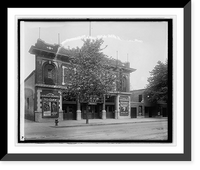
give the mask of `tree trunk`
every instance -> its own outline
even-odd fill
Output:
[[[86,124],[89,124],[88,113],[88,109],[89,111],[88,106],[88,102],[86,105]]]

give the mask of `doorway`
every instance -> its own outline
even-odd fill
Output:
[[[132,107],[131,110],[131,118],[137,118],[137,108],[136,107]]]
[[[100,107],[97,103],[97,105],[88,105],[88,119],[100,119]],[[82,114],[81,115],[82,119],[86,119],[86,115],[87,107],[86,109],[87,105],[86,104],[82,104],[81,107],[81,112]]]
[[[63,119],[66,120],[76,120],[76,105],[70,104],[72,105],[65,105],[67,104],[63,105],[63,112],[64,110],[63,115]]]
[[[167,108],[162,108],[162,111],[163,117],[167,117]]]
[[[113,105],[106,105],[106,109],[105,107],[106,111],[106,118],[108,119],[111,118],[109,119],[114,119],[115,117],[115,106]]]
[[[145,116],[143,114],[143,110],[142,106],[139,106],[138,109],[138,116]]]

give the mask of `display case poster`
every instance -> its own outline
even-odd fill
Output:
[[[46,98],[44,98],[43,101],[43,117],[58,117],[58,103],[56,99]]]
[[[128,116],[128,112],[129,108],[128,110],[129,106],[129,102],[120,102],[120,116]]]
[[[52,114],[51,112],[52,116],[56,116],[58,112],[57,102],[51,102],[51,108]]]
[[[49,101],[44,101],[43,104],[43,116],[51,116],[51,102]]]
[[[126,96],[120,96],[120,101],[119,99],[120,105],[120,116],[128,116],[129,114],[129,98]]]

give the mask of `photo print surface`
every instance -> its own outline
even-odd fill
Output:
[[[19,138],[19,142],[50,142],[119,142],[172,143],[172,69],[173,58],[172,51],[172,33],[173,27],[172,23],[173,19],[121,19],[96,19],[45,19],[22,19],[18,20],[19,32],[19,45],[24,48],[20,52],[20,72],[20,83],[24,96],[23,102],[24,112],[19,113],[20,120],[19,126],[23,125],[24,129],[20,128]]]

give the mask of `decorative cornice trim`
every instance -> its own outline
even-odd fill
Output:
[[[40,87],[54,88],[61,89],[66,89],[68,88],[64,86],[54,85],[40,84],[35,84],[35,86]]]
[[[116,94],[125,95],[131,95],[133,93],[129,92],[125,92],[115,91],[111,91],[108,93],[112,94]]]

